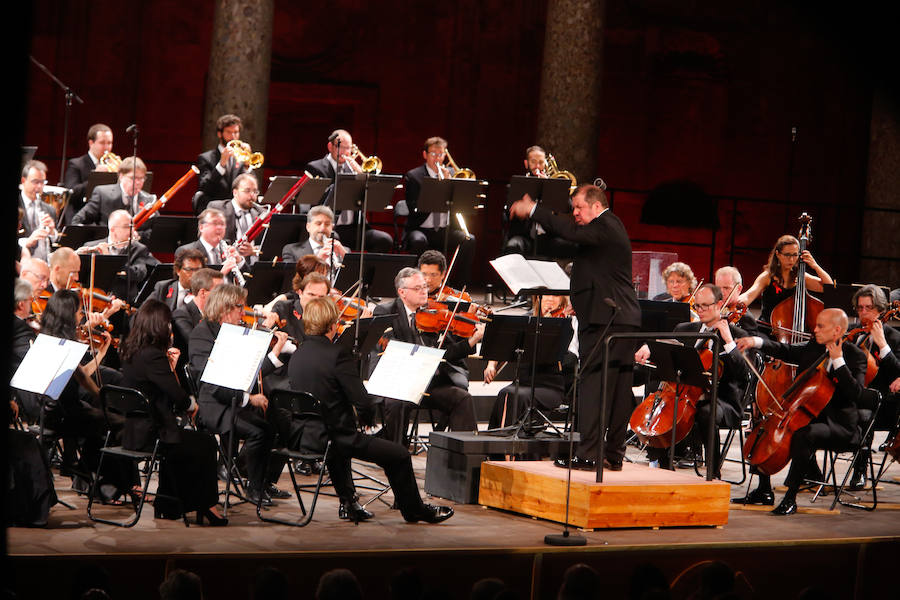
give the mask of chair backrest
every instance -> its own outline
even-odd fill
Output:
[[[100,402],[108,424],[110,420],[110,414],[116,414],[124,417],[151,416],[150,406],[148,401],[140,391],[135,389],[108,384],[103,386],[100,390]]]
[[[293,417],[298,418],[321,417],[321,412],[318,400],[309,392],[278,389],[272,393],[272,400],[275,405],[290,411]]]

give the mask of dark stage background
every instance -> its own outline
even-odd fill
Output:
[[[813,12],[780,2],[712,2],[608,1],[606,11],[598,174],[611,186],[614,211],[624,219],[636,250],[674,251],[707,281],[715,267],[735,263],[749,284],[761,268],[776,237],[797,232],[797,216],[805,210],[814,216],[812,252],[841,283],[857,280],[874,82],[882,75],[875,15]],[[537,142],[537,107],[547,3],[521,0],[469,0],[440,4],[388,0],[364,5],[344,0],[310,4],[277,0],[275,10],[267,143],[265,175],[296,174],[306,161],[324,156],[327,133],[338,127],[348,128],[363,151],[381,157],[387,173],[401,173],[421,163],[421,142],[431,134],[446,137],[455,160],[491,183],[487,213],[468,224],[479,240],[476,274],[493,279],[487,260],[496,256],[501,243],[501,212],[508,176],[522,172],[523,149]],[[141,125],[139,152],[155,175],[155,193],[161,194],[206,147],[201,136],[213,2],[75,0],[67,2],[36,0],[31,53],[86,100],[72,110],[68,157],[86,151],[85,133],[92,122],[106,122],[114,129],[116,153],[130,155],[129,123]],[[50,165],[50,182],[58,181],[63,130],[63,95],[42,72],[29,67],[25,143],[39,146],[38,157]],[[167,206],[166,213],[188,212],[193,185],[185,189]],[[645,211],[667,225],[641,223]],[[566,169],[564,148],[549,148]],[[372,215],[390,231],[389,215]]]

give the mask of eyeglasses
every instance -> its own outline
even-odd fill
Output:
[[[231,306],[232,309],[242,309],[244,308],[244,304],[242,303],[236,303]]]
[[[858,312],[867,311],[875,311],[876,307],[873,305],[857,305],[856,307],[856,311]]]
[[[695,303],[694,306],[697,310],[706,310],[710,308],[715,307],[717,303],[709,303],[703,304],[699,303]]]
[[[181,271],[185,272],[190,273],[197,271],[201,268],[199,267],[181,267],[180,270]]]
[[[778,252],[778,254],[787,258],[796,258],[800,256],[800,254],[798,253],[788,253]]]
[[[402,289],[406,289],[421,292],[426,291],[428,290],[428,286],[423,284],[424,285],[414,286],[406,286]]]
[[[248,193],[258,195],[259,191],[258,188],[244,189],[238,188],[239,192],[247,194]]]

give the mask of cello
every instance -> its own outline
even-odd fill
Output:
[[[806,264],[801,260],[797,264],[796,284],[793,296],[784,300],[774,307],[770,319],[772,329],[771,340],[783,343],[796,344],[808,339],[809,333],[814,329],[817,317],[824,307],[823,302],[810,294],[806,288]],[[773,394],[781,396],[790,388],[796,377],[796,368],[776,359],[771,359],[766,365],[756,389],[756,406],[759,414],[766,415],[779,405]],[[805,212],[799,218],[801,226],[798,237],[800,244],[799,248],[801,255],[806,250],[811,239],[811,226],[812,218]]]

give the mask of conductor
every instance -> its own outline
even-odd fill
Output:
[[[638,331],[641,320],[640,310],[632,284],[631,245],[622,221],[610,211],[607,196],[599,187],[585,183],[576,190],[572,203],[574,220],[569,215],[557,215],[536,203],[527,194],[510,206],[510,218],[533,219],[549,233],[578,244],[570,280],[570,298],[578,320],[579,351],[581,363],[581,377],[575,427],[582,437],[572,461],[572,468],[591,470],[596,468],[596,460],[604,459],[604,468],[616,471],[621,470],[625,452],[625,437],[627,425],[633,406],[632,381],[633,343],[624,339],[610,344],[609,372],[603,373],[603,337],[607,328],[609,333]],[[599,457],[601,395],[604,383],[608,383],[608,407],[605,456]],[[585,362],[597,344],[601,344],[587,365]],[[567,467],[567,461],[562,459],[555,462],[559,466]]]

